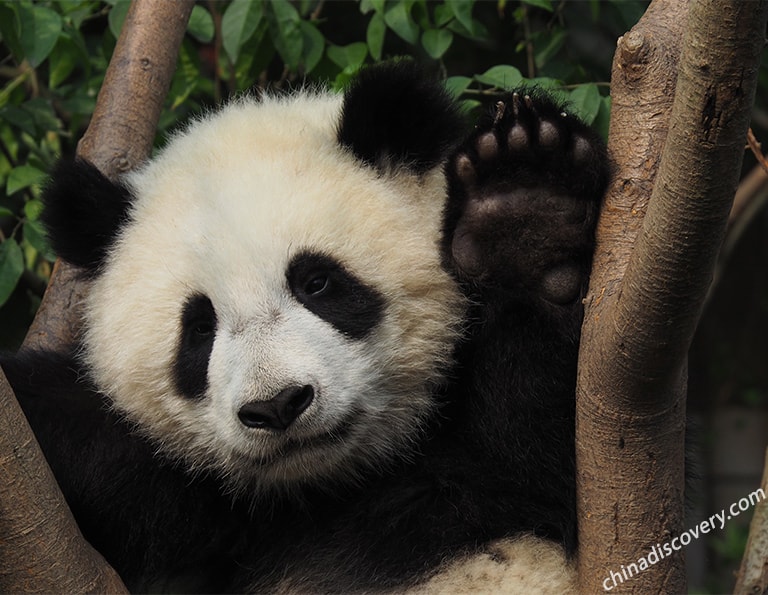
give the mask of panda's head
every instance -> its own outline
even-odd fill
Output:
[[[403,64],[366,71],[344,96],[312,92],[236,102],[189,125],[148,165],[114,185],[85,162],[61,167],[47,193],[45,219],[55,248],[64,258],[87,269],[91,280],[85,310],[83,358],[98,388],[165,452],[184,461],[192,470],[216,470],[240,491],[354,477],[359,469],[380,465],[409,450],[435,406],[432,394],[450,362],[465,304],[455,282],[441,265],[439,246],[446,188],[441,164],[460,125],[455,108],[438,87],[424,80],[416,69]]]

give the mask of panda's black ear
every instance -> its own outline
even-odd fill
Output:
[[[404,166],[417,173],[423,173],[438,164],[465,133],[465,124],[458,107],[443,86],[414,62],[404,60],[369,67],[359,73],[346,92],[338,132],[338,140],[364,162],[375,167],[391,165]]]
[[[97,272],[110,246],[114,241],[121,226],[127,221],[132,195],[127,187],[109,180],[93,164],[81,159],[60,161],[54,169],[43,193],[44,209],[40,217],[47,230],[50,243],[57,255],[71,263],[84,268],[91,273]]]

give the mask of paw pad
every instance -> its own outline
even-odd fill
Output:
[[[596,213],[605,183],[605,159],[600,140],[583,124],[547,99],[514,92],[498,102],[488,120],[464,143],[448,166],[450,196],[446,228],[450,236],[449,255],[460,275],[481,284],[489,283],[536,294],[551,303],[566,304],[578,298],[588,268]]]

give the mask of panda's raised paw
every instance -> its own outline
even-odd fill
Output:
[[[602,141],[584,124],[546,97],[512,93],[497,103],[495,109],[459,149],[448,163],[449,201],[446,217],[447,253],[460,278],[482,286],[500,286],[524,296],[535,296],[557,304],[571,303],[579,297],[589,269],[597,211],[607,181],[607,161]]]

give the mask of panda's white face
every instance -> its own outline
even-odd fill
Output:
[[[459,289],[441,266],[438,246],[445,189],[441,168],[420,176],[401,171],[386,176],[360,163],[336,142],[341,99],[328,95],[302,94],[288,98],[238,102],[177,136],[157,159],[130,179],[136,198],[130,223],[123,228],[91,290],[86,304],[85,358],[100,389],[166,452],[183,459],[191,469],[214,469],[225,475],[237,491],[290,486],[323,478],[353,477],[361,466],[383,464],[417,436],[424,419],[434,408],[431,392],[450,361],[464,307]]]

